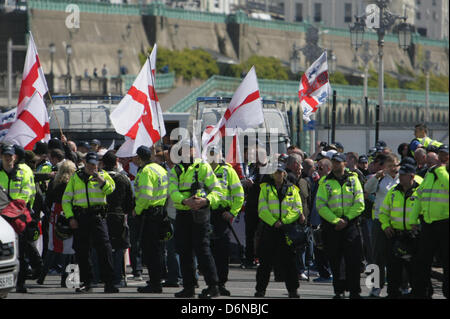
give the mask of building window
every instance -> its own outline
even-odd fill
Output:
[[[416,0],[416,4],[419,5],[421,5],[421,0]]]
[[[314,6],[314,21],[317,22],[321,22],[322,20],[322,4],[320,3],[315,3]]]
[[[299,22],[302,22],[303,20],[303,4],[301,3],[296,3],[296,16],[295,20]]]
[[[427,29],[425,28],[418,28],[417,31],[421,36],[426,37],[427,35]]]
[[[432,0],[432,5],[435,6],[436,6],[436,0]]]
[[[421,19],[421,13],[420,12],[416,12],[416,19],[419,20]]]
[[[350,3],[345,3],[345,4],[344,8],[345,12],[344,22],[348,23],[352,22],[352,4]]]

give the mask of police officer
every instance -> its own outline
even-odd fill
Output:
[[[350,292],[350,298],[360,298],[360,265],[362,249],[360,235],[357,226],[357,218],[364,210],[364,198],[362,188],[357,175],[345,169],[346,163],[346,157],[341,153],[335,153],[332,158],[332,171],[320,184],[317,194],[316,205],[318,211],[323,220],[323,238],[325,249],[329,259],[333,277],[334,299],[341,299],[346,287]],[[343,257],[345,261],[345,276],[346,280],[341,280],[341,262]]]
[[[115,183],[108,173],[102,170],[98,171],[98,155],[93,152],[86,153],[86,165],[83,169],[79,170],[71,177],[62,197],[62,207],[66,216],[69,220],[71,228],[74,230],[74,242],[73,246],[80,269],[80,279],[83,284],[75,292],[83,293],[92,291],[91,283],[92,281],[92,264],[89,257],[90,246],[92,241],[98,255],[102,278],[105,282],[104,293],[116,293],[120,290],[113,286],[114,275],[112,255],[112,249],[108,233],[106,220],[107,206],[107,195],[111,194],[115,188]]]
[[[449,178],[448,155],[449,151],[447,145],[442,145],[439,149],[439,155],[442,164],[432,167],[426,175],[423,181],[417,189],[417,199],[413,207],[412,215],[412,219],[415,220],[421,215],[423,215],[423,220],[416,261],[414,269],[412,291],[412,295],[417,298],[426,298],[426,292],[431,273],[431,266],[434,254],[438,250],[441,255],[444,270],[443,293],[447,299],[449,295],[448,275],[449,255]]]
[[[145,146],[140,146],[137,150],[137,154],[140,168],[134,181],[136,202],[135,210],[135,214],[141,218],[140,223],[142,232],[139,236],[142,244],[143,260],[149,271],[149,285],[136,289],[141,293],[162,293],[161,278],[161,263],[162,253],[159,235],[161,224],[165,216],[165,211],[164,207],[167,199],[168,187],[168,182],[167,171],[159,165],[151,162],[151,150]]]
[[[234,217],[238,215],[244,202],[244,191],[238,175],[231,165],[223,161],[221,150],[217,146],[210,148],[210,155],[212,158],[211,166],[221,186],[222,200],[211,208],[211,223],[213,227],[213,233],[211,239],[211,246],[217,270],[219,281],[219,291],[222,296],[230,296],[230,292],[224,287],[228,279],[230,250],[229,228]]]
[[[430,146],[437,148],[444,144],[438,141],[434,140],[427,136],[428,132],[427,126],[424,124],[418,124],[415,126],[415,130],[414,132],[415,138],[409,143],[410,156],[414,158],[414,152],[415,152],[417,148],[422,147],[426,149]]]
[[[180,256],[180,264],[183,280],[183,290],[174,295],[178,298],[193,298],[195,293],[195,287],[194,250],[198,260],[199,268],[205,279],[208,288],[203,290],[198,298],[210,298],[219,296],[217,271],[211,251],[209,236],[211,230],[210,221],[210,206],[217,207],[221,194],[221,187],[210,165],[198,159],[194,160],[194,148],[193,143],[181,142],[178,156],[182,157],[182,163],[175,165],[171,170],[169,176],[169,194],[174,203],[176,210],[175,232],[176,248]],[[171,151],[171,158],[176,157],[177,148],[173,147]]]
[[[296,256],[295,251],[291,245],[287,242],[284,226],[295,222],[300,218],[300,222],[304,222],[305,218],[302,212],[302,204],[298,187],[287,180],[287,173],[284,163],[279,163],[276,172],[271,175],[271,180],[267,183],[262,183],[259,197],[258,210],[258,215],[262,222],[262,226],[260,239],[257,245],[258,256],[260,257],[260,264],[257,269],[256,278],[257,283],[256,288],[255,297],[264,297],[269,281],[271,271],[273,267],[278,268],[284,275],[285,284],[288,291],[289,298],[299,298],[297,291],[299,284],[298,276],[296,266]]]
[[[388,284],[387,291],[389,300],[401,297],[400,289],[402,282],[402,271],[405,267],[410,281],[412,273],[411,270],[411,260],[414,249],[417,243],[417,233],[412,231],[411,224],[418,224],[418,220],[411,220],[412,207],[417,196],[416,190],[419,185],[414,179],[415,173],[415,167],[409,164],[405,164],[400,167],[399,174],[399,184],[389,190],[380,208],[379,220],[382,228],[387,238],[387,280]],[[400,250],[405,252],[403,255]]]
[[[16,148],[12,145],[4,144],[1,149],[0,185],[13,200],[23,200],[29,209],[34,201],[35,187],[33,176],[24,168],[25,164],[17,164]],[[39,275],[42,269],[42,260],[40,256],[32,242],[36,238],[30,238],[35,234],[30,234],[30,225],[27,225],[27,229],[18,236],[19,240],[19,259],[20,265],[16,287],[16,291],[20,293],[28,292],[24,285],[26,280],[28,265],[25,258],[27,257],[38,275]]]

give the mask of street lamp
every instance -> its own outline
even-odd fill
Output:
[[[121,73],[121,61],[123,57],[123,53],[121,49],[120,48],[117,52],[118,56],[118,77],[120,77]]]
[[[51,62],[51,68],[50,73],[53,77],[53,67],[54,55],[56,51],[56,48],[54,43],[50,43],[49,45],[49,49]]]
[[[367,97],[368,83],[368,79],[369,75],[368,73],[369,67],[369,63],[374,56],[370,54],[369,47],[369,42],[364,42],[363,45],[363,50],[358,56],[361,58],[364,65],[364,85],[363,83],[364,91],[364,97]]]
[[[329,68],[331,74],[335,73],[337,65],[337,57],[334,53],[333,50],[329,50],[331,51],[330,55],[330,59]]]
[[[300,48],[296,46],[295,42],[292,47],[292,54],[290,60],[290,68],[292,73],[295,74],[298,72],[298,67],[297,62],[298,64]]]
[[[69,94],[73,93],[72,92],[71,87],[71,82],[70,65],[70,58],[72,54],[72,48],[70,44],[67,44],[66,46],[67,64],[67,76],[69,83]]]
[[[431,60],[431,52],[428,50],[426,50],[425,55],[425,59],[423,63],[423,69],[425,74],[426,80],[426,102],[425,100],[426,105],[425,122],[427,125],[430,121],[430,115],[429,94],[429,86],[430,72],[434,64]]]
[[[384,100],[384,63],[383,59],[384,37],[386,32],[394,25],[396,20],[403,19],[403,23],[399,25],[399,44],[402,49],[407,49],[411,42],[411,27],[406,24],[407,17],[393,14],[388,10],[387,6],[390,1],[388,0],[376,0],[375,4],[378,8],[380,12],[373,12],[369,15],[365,14],[360,17],[356,17],[356,22],[354,26],[350,26],[350,30],[352,45],[357,50],[362,44],[363,35],[366,24],[366,19],[375,20],[378,22],[372,27],[377,31],[378,39],[378,60],[379,64],[378,75],[378,86],[379,92],[378,97],[380,112],[380,122],[383,122]]]

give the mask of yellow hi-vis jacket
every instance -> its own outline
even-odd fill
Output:
[[[383,231],[389,227],[399,230],[411,230],[411,225],[420,223],[418,219],[413,220],[411,219],[412,213],[412,208],[417,198],[417,194],[416,190],[419,184],[415,182],[412,189],[405,193],[402,186],[399,184],[388,191],[380,208],[379,220]]]
[[[319,184],[316,200],[316,206],[320,216],[328,222],[333,224],[337,224],[340,218],[344,217],[351,220],[360,215],[364,210],[364,197],[362,187],[359,181],[357,174],[345,170],[345,180],[342,186],[332,172],[325,178]]]
[[[234,169],[231,165],[227,163],[218,164],[214,171],[214,173],[218,179],[221,186],[221,190],[222,196],[220,203],[210,208],[217,209],[220,207],[230,207],[230,213],[237,216],[241,209],[244,202],[244,190],[241,183],[238,175]]]
[[[259,197],[258,208],[258,217],[271,227],[279,220],[284,224],[290,224],[294,222],[303,214],[301,198],[298,187],[290,183],[282,187],[287,187],[285,196],[280,203],[278,192],[274,184],[270,183],[262,183]]]
[[[102,176],[105,180],[104,186],[100,185],[98,181],[93,181],[93,177],[89,176],[87,184],[80,178],[79,174],[83,174],[83,172],[77,171],[70,179],[65,189],[62,199],[62,207],[65,214],[66,218],[70,218],[74,216],[73,211],[74,206],[85,208],[96,206],[103,206],[107,205],[107,196],[113,192],[115,188],[115,182],[106,171],[101,170],[97,173]]]
[[[13,170],[10,175],[6,173],[0,165],[0,186],[2,186],[10,196],[13,199],[19,199],[23,200],[31,206],[33,205],[36,191],[35,186],[34,179],[34,175],[24,168],[25,164],[18,164]]]
[[[167,199],[168,191],[168,180],[167,171],[159,165],[155,163],[151,163],[146,165],[138,172],[134,181],[136,202],[135,211],[138,216],[145,210],[151,207],[164,206]]]

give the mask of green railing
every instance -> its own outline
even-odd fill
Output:
[[[72,1],[62,0],[27,0],[28,8],[33,9],[43,10],[58,11],[65,11],[68,5],[74,4],[78,6],[80,12],[84,12],[102,14],[132,15],[141,15],[141,11],[139,5],[123,4],[114,4],[88,1],[76,0]]]
[[[163,74],[156,74],[156,88],[157,92],[165,92],[169,90],[170,88],[174,87],[175,77],[175,73],[173,72],[169,72],[171,73]],[[124,86],[125,92],[127,92],[133,83],[137,76],[138,75],[125,75],[121,77],[124,82]]]
[[[187,96],[170,108],[169,112],[186,112],[195,105],[197,96],[231,96],[242,81],[240,79],[215,75],[194,90]],[[299,83],[295,81],[280,81],[263,79],[259,79],[258,81],[261,94],[264,98],[288,101],[297,100]],[[401,89],[385,89],[385,104],[389,106],[417,106],[424,105],[425,101],[425,92]],[[332,85],[332,89],[336,91],[338,99],[343,101],[349,99],[362,101],[363,97],[363,86],[336,85]],[[429,98],[431,107],[442,108],[448,108],[449,104],[449,93],[431,92]],[[369,87],[368,90],[368,96],[371,103],[375,103],[378,98],[378,88]]]
[[[225,14],[214,13],[197,11],[166,7],[163,3],[156,2],[142,8],[142,13],[153,16],[163,16],[169,18],[187,20],[207,22],[220,23],[227,23],[228,16]]]

